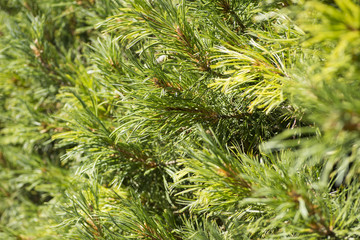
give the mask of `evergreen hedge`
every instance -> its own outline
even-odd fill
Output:
[[[355,0],[198,0],[0,0],[0,239],[163,239],[359,239],[360,234],[360,2]]]

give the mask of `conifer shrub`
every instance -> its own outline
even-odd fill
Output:
[[[0,0],[0,239],[197,239],[360,239],[360,93],[360,3],[356,0],[201,0]]]

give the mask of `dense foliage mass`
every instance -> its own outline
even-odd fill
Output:
[[[163,239],[360,239],[360,3],[354,0],[201,0],[0,0],[0,239]]]

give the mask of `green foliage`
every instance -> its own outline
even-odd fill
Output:
[[[239,0],[80,0],[72,1],[10,0],[0,2],[0,157],[0,239],[299,239],[357,239],[360,235],[359,223],[360,107],[359,95],[360,57],[360,3],[353,0],[318,1],[278,0],[261,1]]]

